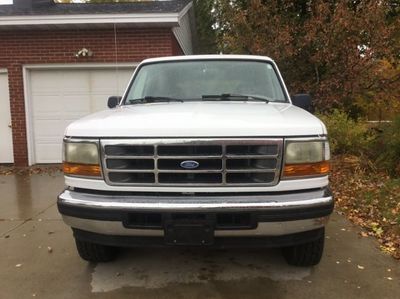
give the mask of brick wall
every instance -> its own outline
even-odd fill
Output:
[[[8,69],[11,113],[15,166],[28,166],[27,140],[25,116],[23,79],[22,68],[25,64],[70,63],[112,63],[116,61],[113,29],[103,29],[99,30],[54,30],[0,31],[0,68]],[[138,62],[146,58],[162,56],[181,55],[182,51],[170,28],[125,28],[117,30],[117,42],[118,62]],[[83,47],[92,50],[95,55],[85,58],[76,58],[74,54]]]

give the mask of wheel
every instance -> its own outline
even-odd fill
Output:
[[[83,241],[76,239],[75,240],[77,250],[81,258],[87,261],[92,262],[105,262],[112,261],[116,256],[116,248],[108,246],[92,243]]]
[[[322,234],[319,238],[314,241],[306,243],[284,248],[282,250],[283,255],[288,264],[296,266],[302,266],[304,267],[317,265],[320,261],[323,253],[325,237],[324,236],[324,229]]]

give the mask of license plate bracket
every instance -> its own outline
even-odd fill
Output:
[[[199,214],[194,214],[179,213],[173,214],[167,216],[164,221],[164,233],[165,243],[169,245],[196,246],[212,245],[214,241],[215,218],[213,215]]]

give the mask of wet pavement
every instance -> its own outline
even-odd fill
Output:
[[[79,258],[75,249],[71,231],[61,220],[56,207],[56,197],[63,187],[63,179],[60,174],[42,175],[16,175],[0,176],[0,298],[172,298],[325,298],[400,298],[400,263],[379,251],[375,239],[359,237],[359,229],[338,214],[334,214],[327,229],[325,254],[320,265],[313,268],[299,268],[288,266],[277,250],[218,250],[168,249],[141,249],[123,250],[119,259],[112,263],[100,264],[89,264]]]

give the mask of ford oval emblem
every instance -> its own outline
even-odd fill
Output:
[[[195,169],[199,167],[199,163],[197,161],[191,160],[185,160],[187,161],[182,161],[180,164],[181,167],[185,169]]]

